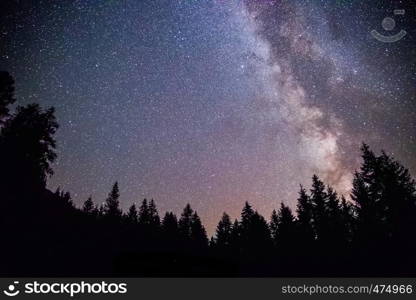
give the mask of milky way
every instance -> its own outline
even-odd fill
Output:
[[[200,1],[171,0],[149,1],[118,0],[98,1],[22,1],[2,1],[0,69],[8,70],[16,79],[17,96],[20,104],[38,102],[44,106],[55,106],[60,127],[58,135],[58,160],[54,165],[55,174],[47,183],[52,190],[58,186],[71,192],[78,206],[91,194],[96,203],[103,202],[113,182],[119,180],[123,209],[145,197],[155,199],[161,212],[169,210],[179,213],[188,201],[198,212],[211,233],[223,210],[237,218],[244,201],[249,201],[266,216],[283,201],[294,207],[300,183],[308,187],[313,173],[317,174],[341,193],[348,195],[354,170],[360,166],[359,145],[364,141],[377,151],[384,149],[404,163],[415,175],[416,167],[415,153],[416,87],[415,7],[405,1],[314,0],[306,1],[253,0],[239,1],[212,0]],[[377,41],[370,33],[373,29],[387,36],[396,34],[402,28],[408,34],[394,44]],[[382,20],[389,16],[396,20],[395,28],[390,31],[383,30]],[[405,15],[394,15],[394,9],[405,9]]]

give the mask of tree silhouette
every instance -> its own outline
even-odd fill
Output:
[[[313,205],[310,198],[307,194],[305,189],[301,185],[300,189],[299,194],[296,211],[297,213],[297,228],[298,226],[297,232],[299,236],[299,240],[300,246],[304,247],[308,247],[312,245],[313,241],[315,240],[315,236],[313,226]]]
[[[319,178],[317,175],[313,175],[312,179],[311,198],[312,207],[313,215],[313,224],[316,238],[318,242],[323,243],[327,242],[329,238],[328,235],[328,231],[329,227],[327,211],[327,194],[325,190],[325,186],[323,182]]]
[[[9,116],[9,110],[8,106],[14,103],[15,102],[15,98],[14,94],[15,90],[14,85],[14,80],[12,76],[7,72],[3,71],[0,71],[0,123],[1,125],[5,118]]]
[[[277,226],[275,235],[275,239],[278,247],[284,250],[284,251],[288,251],[288,249],[293,249],[295,245],[296,231],[295,217],[294,217],[290,208],[282,203],[281,202],[281,206],[277,214]]]
[[[413,230],[415,227],[414,215],[416,210],[415,205],[416,200],[415,191],[415,182],[411,177],[408,170],[384,152],[380,156],[376,156],[365,143],[361,148],[363,161],[360,171],[355,173],[351,198],[354,202],[357,213],[357,237],[362,243],[369,242],[376,243],[397,238],[398,240],[408,239],[409,235],[409,230]]]
[[[232,240],[232,225],[231,220],[228,214],[224,212],[221,219],[218,224],[216,229],[215,238],[213,241],[213,245],[218,249],[225,251],[230,248]]]
[[[91,195],[84,203],[83,208],[82,207],[83,212],[88,213],[86,214],[91,214],[93,212],[94,208],[94,204],[92,200],[92,199]]]
[[[178,225],[179,232],[183,238],[188,239],[190,239],[191,235],[191,229],[192,221],[193,211],[189,203],[185,206],[185,207],[183,211],[179,220]]]
[[[208,239],[205,228],[202,224],[200,219],[196,211],[192,214],[190,228],[190,239],[194,247],[201,249],[207,248],[208,244]]]
[[[172,212],[166,212],[166,213],[162,221],[162,229],[166,236],[176,238],[176,237],[178,234],[178,223],[176,215]]]
[[[0,141],[0,164],[2,167],[0,182],[0,190],[9,193],[32,195],[35,193],[39,193],[46,187],[46,178],[54,173],[50,165],[56,158],[55,148],[56,146],[54,135],[58,127],[54,114],[54,109],[52,108],[43,111],[38,104],[31,104],[25,107],[19,106],[14,114],[6,120],[1,130]]]
[[[157,230],[160,226],[160,219],[155,203],[153,199],[150,200],[148,207],[148,212],[149,224],[152,229],[153,230]]]
[[[278,242],[278,234],[279,218],[277,214],[276,210],[273,210],[270,219],[270,224],[269,224],[271,235],[273,242],[274,246],[277,246]]]
[[[135,204],[132,204],[130,207],[126,216],[127,221],[131,224],[137,224],[138,222],[138,213]]]
[[[109,219],[116,220],[120,218],[122,214],[122,212],[119,206],[119,199],[120,195],[119,191],[118,182],[115,182],[110,193],[109,194],[106,200],[104,210],[105,208],[105,216],[109,218]]]
[[[148,226],[150,222],[149,208],[148,207],[147,199],[144,199],[141,204],[139,208],[139,223],[143,228]]]

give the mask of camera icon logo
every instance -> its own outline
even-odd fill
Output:
[[[396,34],[388,36],[382,34],[375,30],[371,31],[372,36],[378,40],[385,43],[393,43],[398,41],[402,39],[407,33],[406,31],[402,29]],[[391,31],[395,28],[396,24],[396,23],[394,19],[390,17],[387,17],[382,20],[382,26],[385,31]],[[397,9],[395,10],[394,11],[394,15],[403,15],[405,14],[405,10],[401,9]]]
[[[19,283],[19,281],[14,281],[12,285],[11,283],[8,287],[8,289],[3,291],[4,294],[8,296],[13,297],[19,294],[20,292],[16,287]]]

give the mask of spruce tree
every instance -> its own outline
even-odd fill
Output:
[[[9,116],[9,110],[8,106],[14,103],[15,101],[15,97],[14,93],[15,91],[14,84],[14,80],[12,76],[7,72],[3,71],[0,71],[0,126],[4,119]]]
[[[313,242],[315,238],[315,235],[313,227],[313,206],[310,198],[307,194],[306,190],[300,185],[299,197],[298,197],[296,210],[297,214],[297,232],[299,240],[299,244],[304,247],[310,246]]]
[[[160,226],[160,218],[157,210],[156,205],[153,199],[150,200],[148,207],[149,223],[150,227],[154,230],[157,230]]]
[[[115,182],[110,193],[109,194],[106,200],[105,207],[105,214],[108,218],[115,219],[113,220],[120,218],[122,214],[122,212],[119,206],[119,199],[120,195],[118,186],[118,182]]]
[[[2,170],[0,177],[0,190],[6,193],[22,194],[26,194],[31,196],[44,190],[46,183],[46,179],[53,174],[51,165],[55,160],[57,156],[55,152],[56,143],[54,135],[58,127],[54,114],[54,109],[52,108],[43,111],[38,104],[31,104],[25,107],[19,106],[14,114],[5,121],[1,130],[0,139],[0,163]]]
[[[270,222],[270,226],[269,224],[272,239],[275,246],[278,244],[278,227],[279,219],[276,210],[273,210],[271,215]]]
[[[323,182],[319,178],[317,175],[313,175],[312,181],[311,196],[310,194],[311,199],[313,215],[313,222],[314,230],[316,235],[317,241],[322,242],[326,242],[328,239],[327,233],[329,224],[328,225],[327,205],[326,200],[327,202],[327,194],[325,190],[325,186]]]
[[[231,242],[232,228],[232,224],[230,218],[228,214],[224,212],[221,219],[218,224],[217,226],[215,235],[214,244],[218,249],[226,249],[230,247]]]
[[[281,203],[281,206],[277,214],[277,221],[276,240],[277,244],[280,249],[288,250],[289,249],[294,249],[295,247],[294,240],[295,242],[295,235],[296,229],[295,218],[292,213],[291,209],[283,203]]]
[[[192,214],[190,228],[190,239],[193,245],[198,248],[207,248],[208,244],[208,239],[206,231],[196,211]]]
[[[178,223],[176,215],[172,212],[166,212],[164,217],[162,221],[162,230],[166,237],[170,238],[170,239],[177,236],[178,234]]]
[[[191,234],[191,227],[192,221],[193,211],[189,203],[185,206],[185,207],[183,211],[179,220],[178,227],[180,233],[183,238],[188,239],[190,238]]]
[[[141,204],[139,210],[139,223],[142,227],[146,227],[149,225],[150,221],[150,217],[149,210],[148,206],[147,199],[144,199]]]
[[[86,201],[85,201],[82,209],[84,213],[91,214],[94,208],[94,204],[92,200],[92,198],[90,195]]]
[[[138,222],[138,214],[135,203],[134,205],[133,203],[130,207],[126,216],[128,223],[133,224],[137,224]]]

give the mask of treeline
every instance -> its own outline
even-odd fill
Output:
[[[19,106],[10,114],[9,106],[15,102],[13,78],[6,72],[0,72],[0,234],[2,242],[0,249],[0,274],[6,276],[109,276],[120,275],[143,276],[370,276],[399,276],[416,274],[415,243],[416,221],[416,184],[406,168],[384,152],[377,156],[365,143],[362,147],[362,166],[354,175],[352,191],[348,201],[314,174],[310,190],[300,187],[295,211],[283,204],[266,219],[246,202],[238,219],[233,220],[224,212],[213,237],[209,238],[197,212],[188,203],[179,217],[170,211],[160,217],[154,200],[143,200],[138,207],[132,205],[126,213],[120,209],[118,182],[114,184],[103,205],[96,205],[90,196],[80,209],[74,206],[69,192],[62,191],[50,192],[46,187],[46,179],[53,174],[51,165],[56,158],[54,135],[58,127],[53,108],[44,110],[37,104]]]

